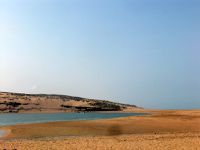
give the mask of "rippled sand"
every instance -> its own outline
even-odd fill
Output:
[[[194,134],[188,133],[190,134],[183,133],[185,134],[174,134],[142,135],[130,135],[116,136],[104,137],[106,136],[100,137],[81,137],[60,139],[44,140],[21,140],[1,142],[0,144],[2,149],[7,148],[5,149],[9,149],[30,150],[47,150],[45,149],[52,150],[85,150],[89,149],[94,150],[94,149],[101,150],[137,150],[176,150],[174,149],[181,150],[196,150],[200,149],[200,134]]]

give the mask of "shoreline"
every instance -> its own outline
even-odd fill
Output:
[[[55,109],[57,110],[47,109],[43,109],[42,111],[36,110],[24,111],[20,111],[16,113],[12,112],[0,112],[0,114],[38,114],[42,113],[43,114],[56,113],[54,114],[59,113],[133,113],[148,112],[154,110],[152,109],[147,109],[139,108],[135,108],[133,109],[128,109],[117,111],[67,111],[61,110]]]
[[[8,138],[11,133],[11,130],[7,128],[3,127],[2,129],[0,126],[0,131],[2,131],[0,135],[0,140],[5,139],[3,138]]]
[[[1,125],[0,127],[0,131],[1,131],[3,132],[1,135],[1,132],[0,133],[0,140],[8,139],[9,135],[12,134],[11,129],[8,127],[22,126],[26,125],[31,127],[31,126],[43,124],[49,124],[64,123],[77,122],[94,121],[102,121],[116,119],[121,119],[126,118],[131,116],[122,116],[121,117],[107,118],[90,119],[87,120],[87,119],[70,120],[59,120],[55,121],[35,122],[19,123],[11,125]],[[121,112],[117,111],[113,112],[103,111],[105,112],[86,112],[89,113],[130,113],[137,114],[135,113],[141,114],[137,116],[143,116],[150,115],[152,114],[145,112],[147,111],[143,112],[129,112],[119,111]],[[16,114],[31,114],[29,113],[13,113]],[[51,113],[53,114],[57,114],[54,112],[55,113],[50,112],[48,113],[47,114]],[[12,115],[13,114],[7,113],[2,113],[4,114],[8,114]],[[70,113],[78,113],[76,112],[67,112]],[[56,112],[59,114],[60,114],[60,112]],[[47,113],[41,113],[42,114],[46,114]],[[38,114],[40,114],[40,113],[35,113]],[[132,116],[132,117],[136,117],[134,116]],[[82,111],[81,113],[83,113]],[[34,113],[32,113],[34,114],[36,114]],[[78,136],[77,134],[76,136]]]
[[[192,132],[190,133],[200,132],[200,110],[180,111],[176,111],[162,110],[164,111],[151,112],[151,115],[137,116],[131,116],[114,118],[91,120],[81,120],[59,121],[42,122],[34,123],[29,123],[13,125],[4,126],[0,127],[0,130],[5,128],[10,130],[9,135],[11,136],[5,136],[1,139],[10,139],[15,138],[19,139],[34,138],[55,137],[64,136],[100,136],[106,136],[132,134],[148,134],[153,133],[157,134],[162,133],[183,133]],[[38,131],[42,131],[39,134]]]
[[[88,119],[84,119],[70,120],[59,120],[55,121],[57,120],[52,121],[38,122],[34,122],[20,123],[7,125],[3,125],[1,126],[0,124],[0,130],[0,131],[2,130],[5,130],[3,129],[1,129],[2,128],[10,127],[11,126],[26,125],[30,125],[41,124],[56,123],[63,123],[72,122],[76,122],[91,121],[97,121],[95,120],[100,121],[102,121],[116,119],[121,118],[121,119],[129,117],[137,117],[135,116],[122,116],[122,117],[106,118],[90,119],[86,120]],[[150,114],[146,114],[146,113],[143,115],[139,115],[137,116],[141,116],[152,115]],[[4,129],[7,130],[8,130],[10,129]],[[1,140],[1,135],[0,138]]]
[[[107,119],[95,120],[73,121],[51,122],[47,123],[27,124],[0,127],[0,130],[4,130],[8,131],[0,141],[1,148],[6,149],[35,150],[44,150],[48,149],[63,150],[74,150],[78,149],[82,150],[89,149],[99,149],[97,150],[105,149],[112,150],[114,149],[119,150],[123,149],[130,150],[134,149],[137,150],[149,150],[186,149],[191,150],[200,148],[200,110],[193,110],[187,111],[181,110],[163,110],[161,111],[152,111],[152,115],[144,116],[136,116]]]

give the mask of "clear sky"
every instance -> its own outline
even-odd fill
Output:
[[[41,93],[62,94],[102,99],[112,100],[120,102],[134,104],[148,108],[176,108],[181,109],[200,108],[200,0],[0,0],[0,91],[24,92],[29,93]]]

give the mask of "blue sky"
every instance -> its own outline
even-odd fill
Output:
[[[156,0],[60,0],[0,0],[0,91],[24,92],[29,93],[53,93],[112,100],[125,103],[135,104],[142,107],[151,108],[183,109],[200,108],[200,16],[200,1],[196,0],[168,0],[166,1]]]

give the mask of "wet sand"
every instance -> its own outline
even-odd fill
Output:
[[[154,115],[144,116],[139,116],[110,119],[86,121],[55,122],[47,123],[32,124],[9,126],[5,128],[11,130],[10,134],[2,138],[3,140],[0,144],[2,148],[13,149],[61,149],[199,149],[200,145],[200,110],[193,110],[187,111],[182,110],[180,111],[171,110],[167,111],[149,111]]]
[[[11,130],[8,128],[0,128],[0,140],[4,138],[6,138],[10,135],[8,134],[11,134]]]

